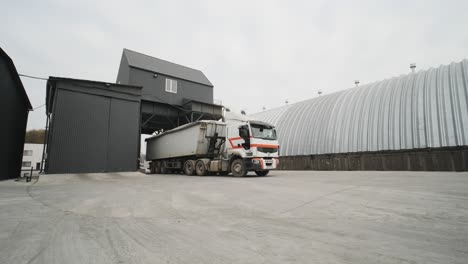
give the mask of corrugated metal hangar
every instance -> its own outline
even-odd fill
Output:
[[[397,77],[326,95],[253,115],[254,118],[277,125],[283,169],[363,170],[468,170],[468,59],[461,62]]]
[[[45,173],[76,173],[130,171],[137,171],[139,162],[140,134],[148,134],[173,128],[197,120],[219,120],[222,116],[222,106],[213,104],[213,86],[201,71],[193,69],[139,53],[124,49],[116,84],[93,81],[54,77],[50,77],[47,86],[47,96],[46,100],[49,132],[47,140]]]
[[[20,176],[23,151],[28,114],[33,109],[13,62],[9,56],[0,48],[0,106],[1,110],[0,121],[2,127],[0,130],[0,167],[2,170],[0,173],[0,180],[15,178]]]

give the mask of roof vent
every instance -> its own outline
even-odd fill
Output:
[[[319,90],[317,92],[319,96],[323,93],[321,92],[323,91]]]
[[[285,100],[285,104],[288,104],[289,103],[288,100]]]
[[[410,66],[412,74],[413,73],[415,72],[416,64],[417,63],[411,63]]]
[[[262,108],[264,112],[266,109],[266,107],[264,106]]]
[[[358,87],[360,82],[359,80],[356,80],[354,81],[355,87]]]

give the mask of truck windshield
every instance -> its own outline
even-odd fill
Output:
[[[259,138],[269,140],[276,140],[277,138],[276,131],[273,127],[256,124],[251,124],[251,126],[252,136],[255,138]]]

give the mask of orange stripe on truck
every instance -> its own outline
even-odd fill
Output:
[[[251,144],[251,147],[258,147],[269,148],[278,149],[279,147],[278,145],[266,144]],[[236,137],[234,138],[228,138],[230,144],[233,149],[242,148],[242,146],[235,146],[232,141],[235,140],[241,139],[240,137]]]
[[[278,149],[279,146],[278,145],[262,144],[251,144],[251,147],[258,147],[269,148]]]

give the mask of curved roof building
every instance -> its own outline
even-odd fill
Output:
[[[468,59],[463,61],[385,80],[330,94],[252,115],[252,117],[276,125],[280,143],[282,156],[307,155],[341,153],[366,152],[463,146],[468,145]]]

